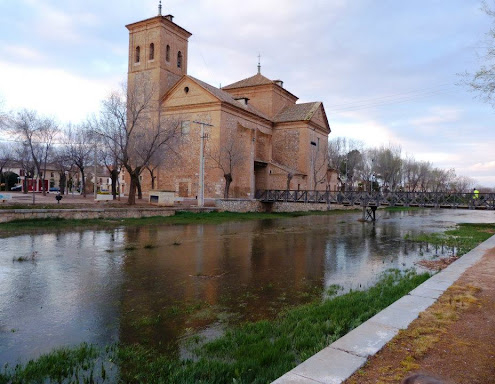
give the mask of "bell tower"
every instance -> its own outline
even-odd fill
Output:
[[[129,31],[128,81],[128,90],[132,87],[138,88],[146,82],[152,85],[157,102],[182,76],[187,74],[188,52],[188,39],[192,34],[173,22],[173,15],[162,16],[160,0],[157,16],[127,25],[126,27]]]

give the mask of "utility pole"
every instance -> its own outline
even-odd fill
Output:
[[[204,139],[208,137],[208,135],[204,133],[204,127],[207,126],[212,127],[213,125],[203,122],[195,121],[193,122],[201,126],[200,143],[200,165],[199,178],[198,203],[198,207],[204,207]]]

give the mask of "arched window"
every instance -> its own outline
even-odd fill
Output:
[[[140,48],[138,45],[135,50],[135,63],[139,63],[140,61]]]
[[[151,43],[149,49],[149,60],[154,60],[154,43]]]
[[[182,54],[179,50],[177,57],[177,66],[178,68],[182,68]]]
[[[170,60],[170,47],[168,44],[166,47],[166,61],[169,62]]]

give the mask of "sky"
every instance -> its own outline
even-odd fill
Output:
[[[283,79],[285,88],[299,97],[299,102],[322,101],[332,130],[329,138],[344,137],[360,140],[368,147],[400,145],[403,155],[431,162],[434,166],[446,169],[455,168],[457,174],[473,177],[479,186],[495,187],[495,136],[493,107],[479,100],[462,82],[462,73],[476,71],[482,63],[492,19],[484,13],[479,0],[251,0],[164,0],[162,13],[175,15],[174,22],[193,34],[189,40],[188,74],[215,86],[226,85],[256,74],[259,54],[262,74],[271,79]],[[128,32],[124,25],[157,15],[158,0],[0,0],[0,97],[5,111],[27,108],[55,118],[62,124],[79,122],[99,110],[101,101],[127,78]]]

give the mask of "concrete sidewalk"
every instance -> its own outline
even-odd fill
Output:
[[[420,313],[429,307],[469,268],[477,263],[487,251],[495,247],[495,236],[493,236],[466,254],[443,270],[391,305],[370,319],[278,379],[274,383],[279,384],[284,383],[299,384],[321,383],[336,384],[344,381],[365,364],[368,358],[375,354],[395,336],[402,329],[406,329],[412,321],[416,319]]]

